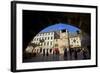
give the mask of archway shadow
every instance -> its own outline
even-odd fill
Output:
[[[42,11],[35,11],[27,10],[23,10],[23,17],[22,15],[23,19],[23,38],[22,36],[23,40],[23,51],[24,51],[28,44],[33,38],[36,34],[37,34],[42,30],[47,27],[51,25],[53,25],[57,23],[62,23],[66,24],[66,23],[74,26],[80,29],[85,32],[89,35],[91,36],[90,32],[91,33],[90,29],[91,31],[91,25],[90,21],[91,23],[90,19],[91,17],[89,13],[78,13],[64,12],[56,12]],[[81,22],[81,26],[80,24]]]

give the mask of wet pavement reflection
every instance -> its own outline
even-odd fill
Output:
[[[67,52],[66,55],[62,54],[56,54],[58,55],[54,54],[49,54],[47,55],[39,54],[33,57],[29,58],[23,60],[23,62],[39,62],[52,61],[62,61],[67,60],[65,61],[70,60],[83,60],[90,59],[90,56],[88,52],[85,56],[84,56],[82,52],[81,53],[79,52],[80,53],[73,52],[70,56],[70,52]]]

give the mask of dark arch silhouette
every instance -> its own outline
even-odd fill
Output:
[[[62,23],[67,24],[65,23],[70,24],[80,29],[85,32],[90,36],[91,36],[90,32],[91,28],[90,18],[91,18],[89,13],[78,13],[64,12],[56,12],[42,11],[35,11],[27,10],[23,10],[23,24],[22,22],[23,26],[23,51],[24,51],[28,44],[33,38],[33,36],[34,36],[42,30],[48,26],[53,25],[57,23]]]

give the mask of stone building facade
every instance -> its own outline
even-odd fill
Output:
[[[59,53],[59,54],[63,54],[64,53],[64,49],[67,48],[68,51],[70,46],[70,48],[72,48],[79,47],[80,49],[81,45],[81,40],[79,35],[78,34],[74,35],[75,36],[70,35],[69,30],[68,32],[65,28],[64,30],[55,31],[47,32],[41,32],[36,35],[31,42],[32,43],[39,45],[34,48],[30,47],[32,46],[27,46],[26,50],[27,52],[30,51],[28,52],[32,51],[33,52],[34,51],[41,54],[45,53],[52,54],[54,53],[55,49],[58,49]]]

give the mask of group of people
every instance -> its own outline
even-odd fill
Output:
[[[55,49],[43,49],[43,56],[48,56],[49,54],[53,54],[54,56],[54,54],[59,55],[59,53],[60,53],[58,48],[53,48]],[[52,52],[53,52],[54,53],[52,53]]]
[[[81,57],[81,59],[86,59],[90,58],[90,53],[88,49],[89,48],[69,48],[69,52],[67,49],[66,47],[64,50],[64,58],[67,59],[68,59],[68,55],[71,60],[73,59],[77,60],[80,55]]]
[[[69,59],[71,60],[76,59],[74,60],[81,59],[89,59],[90,57],[90,50],[87,48],[64,48],[64,52],[63,55],[64,59]],[[44,49],[40,48],[40,52],[38,52],[43,54],[43,56],[49,56],[50,54],[59,56],[60,54],[59,48],[48,49]],[[80,55],[80,59],[79,57]]]

